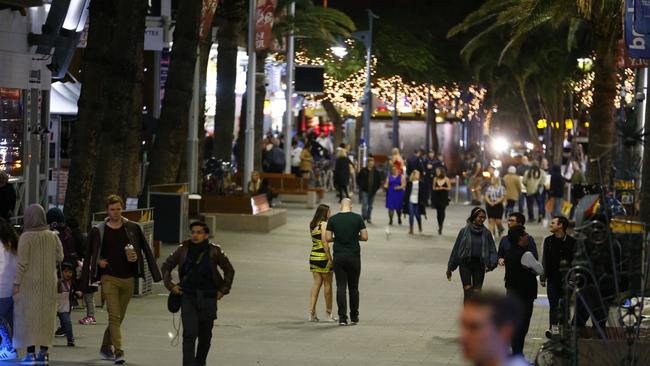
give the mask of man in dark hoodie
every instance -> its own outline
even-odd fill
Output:
[[[553,217],[562,215],[562,209],[564,197],[564,186],[565,182],[562,176],[561,171],[561,167],[558,165],[553,165],[551,169],[551,177],[549,195],[554,200],[551,215]]]
[[[523,306],[524,312],[520,325],[513,335],[512,344],[512,351],[514,355],[522,354],[526,335],[528,331],[533,310],[533,305],[534,301],[537,297],[537,282],[536,275],[543,274],[543,268],[537,260],[537,256],[528,249],[529,237],[523,226],[519,225],[509,229],[508,235],[509,241],[513,244],[508,250],[505,257],[505,267],[506,271],[505,280],[505,284],[508,295],[518,298],[521,302]]]

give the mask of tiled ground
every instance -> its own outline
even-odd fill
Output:
[[[455,340],[457,336],[457,318],[462,299],[461,284],[456,272],[451,283],[445,277],[446,263],[455,235],[463,224],[469,210],[469,206],[453,205],[448,209],[448,217],[443,237],[435,234],[435,211],[430,211],[423,235],[408,236],[406,226],[393,226],[390,237],[386,235],[387,216],[382,197],[377,197],[373,224],[369,227],[370,241],[363,244],[361,290],[361,325],[343,328],[330,323],[306,323],[306,318],[311,280],[307,262],[310,246],[308,223],[313,212],[297,205],[289,206],[289,224],[268,234],[216,232],[216,239],[228,253],[236,269],[233,291],[221,302],[208,365],[374,365],[464,365]],[[169,332],[173,332],[172,317],[166,310],[166,292],[161,285],[155,285],[155,295],[132,300],[123,329],[128,365],[181,365],[181,348],[170,344]],[[97,352],[106,321],[106,313],[99,309],[97,326],[74,326],[77,340],[77,348],[55,346],[51,355],[53,365],[101,365]],[[535,307],[526,353],[531,359],[541,343],[548,316],[546,298],[541,296]],[[503,268],[487,275],[486,288],[503,289]],[[546,229],[536,224],[528,227],[540,246]],[[73,314],[74,321],[83,316],[83,310]],[[324,307],[321,297],[318,308],[322,315]],[[331,195],[325,200],[333,203],[335,198]],[[63,345],[65,340],[58,338],[57,345]],[[163,252],[168,254],[172,247],[166,247]]]

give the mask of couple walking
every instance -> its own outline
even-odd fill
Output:
[[[338,316],[339,325],[348,325],[347,292],[350,296],[350,321],[353,325],[359,322],[359,292],[358,288],[361,269],[360,250],[359,241],[368,241],[368,233],[363,218],[359,215],[352,212],[352,202],[348,197],[341,200],[340,212],[335,215],[331,215],[329,206],[323,204],[318,207],[310,224],[312,243],[312,248],[310,256],[310,267],[313,277],[309,315],[309,321],[319,321],[316,312],[316,304],[321,287],[324,287],[324,293],[326,304],[327,319],[333,322],[337,320],[332,313],[332,272],[336,275]],[[330,250],[330,243],[333,243],[333,256]]]

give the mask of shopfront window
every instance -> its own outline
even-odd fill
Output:
[[[23,171],[24,130],[24,106],[21,89],[14,89],[0,88],[0,170],[7,172],[11,176],[23,176]]]

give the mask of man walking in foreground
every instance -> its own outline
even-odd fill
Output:
[[[92,228],[89,237],[88,257],[84,261],[84,266],[82,274],[82,286],[87,286],[100,278],[102,292],[105,299],[108,316],[108,325],[104,334],[100,354],[104,359],[114,361],[115,364],[123,364],[125,360],[122,345],[121,325],[126,314],[126,310],[134,291],[135,278],[144,277],[145,258],[154,282],[160,282],[162,277],[154,256],[140,225],[122,217],[123,200],[118,195],[112,195],[107,198],[106,205],[108,216],[104,221]]]
[[[173,294],[182,295],[181,308],[181,316],[183,327],[183,366],[205,366],[211,342],[213,324],[217,316],[217,301],[230,292],[235,272],[228,258],[219,245],[209,242],[209,228],[204,222],[195,222],[190,225],[191,239],[184,242],[169,256],[162,266],[162,272],[165,285]],[[172,283],[171,271],[179,266],[179,276],[180,280],[178,284]],[[219,272],[218,267],[223,271],[223,275]],[[198,348],[195,344],[198,337]]]
[[[518,326],[522,313],[521,306],[516,299],[488,292],[479,292],[470,296],[465,303],[460,318],[460,341],[465,359],[477,366],[526,366],[530,365],[522,356],[510,356],[509,348],[511,338]]]
[[[352,212],[352,201],[348,198],[344,198],[341,202],[341,211],[328,219],[325,238],[327,242],[334,242],[333,249],[334,267],[337,289],[337,301],[339,320],[339,325],[348,325],[347,304],[347,298],[346,291],[349,291],[350,299],[350,320],[353,325],[359,323],[359,292],[358,287],[361,268],[360,251],[359,241],[368,241],[368,233],[363,218],[359,215]]]

